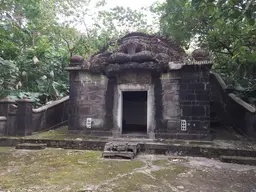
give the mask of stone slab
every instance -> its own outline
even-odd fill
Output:
[[[21,143],[23,144],[18,144],[16,147],[16,149],[23,149],[38,150],[45,149],[47,146],[47,144],[39,143],[41,144],[27,143]]]
[[[133,159],[139,151],[140,147],[139,143],[125,142],[113,142],[115,141],[106,143],[105,148],[104,146],[104,151],[102,155],[102,156],[106,158],[107,157],[120,157]]]
[[[121,158],[119,157],[124,158],[128,158],[133,159],[135,156],[136,155],[132,152],[116,152],[108,151],[104,151],[102,155],[102,157],[107,158],[113,158],[117,157],[115,158]]]
[[[242,164],[249,165],[256,165],[256,157],[252,157],[236,156],[220,156],[220,160],[223,162],[230,163]]]

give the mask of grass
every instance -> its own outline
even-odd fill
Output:
[[[223,163],[216,162],[216,166],[221,166],[221,168],[217,168],[211,164],[210,166],[197,166],[204,162],[207,165],[208,161],[199,160],[199,164],[191,165],[186,158],[180,157],[165,156],[139,155],[135,160],[129,160],[105,159],[101,158],[101,152],[97,151],[55,149],[47,148],[43,150],[18,150],[8,147],[0,147],[0,191],[21,192],[35,191],[46,192],[68,191],[73,192],[91,191],[104,192],[153,192],[157,191],[166,192],[189,191],[212,191],[213,188],[216,191],[253,191],[255,188],[255,168],[251,167],[248,171],[240,171],[245,169],[235,165],[231,168]],[[231,170],[234,168],[239,170],[237,171]]]
[[[23,137],[24,136],[1,136],[0,138],[19,139],[17,138],[26,139],[40,139],[65,140],[69,139],[73,140],[78,139],[97,139],[100,137],[76,134],[73,134],[69,133],[68,126],[64,126],[57,129],[46,131],[36,133],[38,132],[36,132],[31,135]]]
[[[29,139],[51,139],[56,140],[75,139],[96,139],[99,137],[89,136],[81,135],[77,134],[73,134],[69,133],[68,128],[68,126],[64,126],[57,129],[46,131],[38,133],[36,133],[32,135],[24,137],[24,138]]]
[[[48,149],[40,151],[29,151],[23,150],[17,151],[12,148],[13,153],[0,153],[1,157],[0,164],[0,188],[12,191],[21,191],[25,189],[48,191],[59,191],[64,188],[70,188],[75,191],[79,190],[84,186],[90,184],[96,185],[106,180],[117,176],[117,175],[129,172],[136,168],[142,167],[144,163],[140,161],[119,161],[105,160],[100,158],[101,154],[100,152],[92,151],[67,150],[61,149]]]
[[[165,166],[169,164],[169,161],[165,159],[161,160],[156,160],[152,162],[153,165],[160,166]]]

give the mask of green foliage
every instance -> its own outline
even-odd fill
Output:
[[[155,10],[161,14],[161,32],[164,34],[173,38],[184,45],[187,45],[197,37],[199,46],[209,49],[213,53],[215,60],[215,64],[213,69],[224,75],[225,79],[233,85],[245,87],[245,89],[252,89],[256,82],[256,48],[255,44],[256,40],[256,27],[255,23],[256,13],[256,5],[255,1],[249,0],[171,0],[173,1],[168,1],[155,7]]]
[[[11,91],[15,89],[16,83],[16,79],[18,75],[18,69],[15,64],[11,61],[7,60],[4,60],[1,56],[0,58],[0,93],[0,97],[2,97],[9,94]]]
[[[65,70],[69,62],[69,58],[74,55],[81,55],[86,58],[105,47],[108,48],[108,41],[114,41],[121,35],[132,30],[145,31],[148,26],[146,20],[146,15],[139,11],[134,11],[128,8],[120,7],[115,7],[109,10],[104,9],[106,2],[101,0],[96,2],[97,11],[92,14],[90,8],[91,4],[90,0],[9,0],[2,0],[0,6],[0,98],[8,96],[14,98],[29,98],[34,100],[36,106],[40,106],[50,100],[55,100],[68,94],[68,74]],[[91,22],[87,24],[88,15],[92,18]]]

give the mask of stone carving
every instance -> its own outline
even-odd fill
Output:
[[[197,61],[201,61],[210,60],[210,56],[209,51],[208,51],[205,49],[204,49],[198,48],[200,49],[195,49],[192,53],[192,58]]]
[[[185,54],[184,50],[174,42],[161,37],[146,34],[136,32],[138,33],[131,33],[125,36],[117,41],[117,46],[114,51],[109,51],[106,49],[91,56],[88,62],[90,72],[93,72],[109,74],[116,73],[127,69],[138,70],[140,69],[152,71],[160,71],[168,69],[168,63],[171,61],[183,61]]]
[[[139,144],[137,143],[119,142],[108,142],[110,143],[106,143],[103,154],[101,155],[104,157],[120,157],[133,159],[139,150]]]

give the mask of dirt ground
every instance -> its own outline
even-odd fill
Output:
[[[85,191],[114,192],[128,192],[132,191],[141,192],[216,192],[256,192],[256,166],[251,166],[222,163],[216,160],[203,158],[189,157],[180,157],[140,154],[133,160],[101,159],[101,152],[97,151],[70,150],[60,149],[46,149],[38,151],[20,150],[16,150],[13,148],[0,148],[0,192],[60,192],[64,191],[79,192]]]

